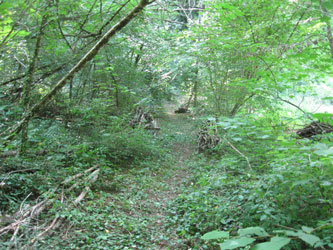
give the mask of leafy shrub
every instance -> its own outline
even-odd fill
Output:
[[[107,183],[113,178],[115,169],[125,166],[136,166],[148,164],[154,159],[160,159],[163,152],[159,142],[150,135],[145,130],[127,128],[127,123],[125,118],[121,118],[105,114],[97,116],[90,120],[94,111],[89,111],[82,108],[84,116],[74,118],[76,119],[70,127],[66,128],[62,122],[42,119],[35,119],[31,121],[31,128],[29,132],[29,150],[28,154],[16,158],[9,157],[3,160],[3,164],[1,170],[0,183],[3,183],[3,188],[0,188],[0,206],[1,210],[15,210],[20,203],[29,195],[27,202],[36,198],[42,193],[47,191],[52,187],[58,185],[65,177],[79,173],[88,168],[96,164],[100,166],[103,174],[101,174],[103,180]],[[17,143],[19,146],[19,139],[12,144],[7,146],[6,150],[11,150]],[[42,150],[46,150],[46,154],[38,155]],[[100,184],[96,184],[96,188],[102,188]],[[98,120],[100,117],[102,121]]]
[[[235,150],[224,145],[225,154],[221,157],[199,162],[192,167],[195,174],[190,187],[187,192],[179,196],[170,206],[170,214],[169,223],[178,227],[178,234],[186,238],[198,241],[201,234],[217,229],[231,231],[231,234],[235,234],[239,228],[259,226],[268,231],[273,231],[279,225],[287,227],[299,228],[303,226],[318,227],[321,221],[326,221],[330,219],[332,212],[332,184],[331,177],[333,173],[332,162],[333,150],[329,143],[329,139],[314,142],[307,140],[297,140],[288,135],[281,134],[262,127],[265,122],[252,120],[247,122],[238,117],[218,122],[218,125],[223,127],[221,134],[227,138],[236,148],[250,159],[252,170],[248,166],[244,158]],[[316,234],[328,245],[330,241],[324,240],[333,236],[331,232],[323,230]],[[292,242],[293,249],[301,249],[301,242]]]
[[[103,133],[98,143],[101,148],[102,153],[106,156],[108,160],[117,164],[130,164],[131,162],[138,163],[144,161],[148,161],[162,157],[163,150],[153,138],[145,131],[141,129],[136,129],[134,130],[129,128],[127,129],[123,129],[119,131],[110,131],[110,133]]]
[[[299,245],[303,250],[309,246],[314,247],[312,248],[322,247],[327,244],[329,247],[333,247],[333,243],[326,242],[314,234],[316,230],[317,231],[323,228],[332,228],[333,224],[333,218],[325,224],[320,226],[316,228],[311,228],[304,226],[299,230],[291,228],[288,228],[288,230],[277,230],[272,234],[268,234],[263,228],[259,227],[250,227],[238,230],[237,236],[230,237],[229,232],[214,230],[216,231],[208,232],[200,238],[207,241],[212,240],[219,240],[223,239],[223,243],[219,244],[221,250],[234,249],[247,246],[254,245],[253,250],[263,250],[267,249],[274,250],[295,248],[297,245],[290,246],[291,241],[298,240]],[[289,245],[286,247],[284,246]]]

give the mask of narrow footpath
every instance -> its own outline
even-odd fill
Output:
[[[163,114],[158,117],[158,123],[161,129],[157,136],[160,140],[165,141],[168,153],[168,159],[167,164],[162,160],[154,166],[150,166],[144,169],[132,169],[122,173],[117,174],[117,178],[119,186],[118,191],[114,193],[108,205],[113,207],[119,215],[111,224],[115,224],[113,233],[119,240],[117,249],[186,249],[182,241],[176,233],[176,229],[167,226],[166,220],[169,215],[168,210],[172,202],[178,195],[182,193],[185,187],[190,184],[191,172],[189,165],[192,155],[196,154],[195,133],[193,118],[190,114],[174,114],[175,107],[171,105],[167,105]],[[120,225],[126,230],[119,231],[119,222],[124,224]]]

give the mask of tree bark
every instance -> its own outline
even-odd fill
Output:
[[[30,107],[30,95],[34,78],[35,71],[41,46],[41,43],[44,32],[44,29],[47,23],[48,18],[46,14],[42,18],[42,19],[36,43],[33,57],[29,67],[28,74],[28,78],[24,86],[22,101],[23,109],[24,107],[25,112],[28,112]],[[28,138],[28,131],[29,119],[28,119],[22,124],[21,143],[21,152],[25,152],[27,142]]]
[[[137,67],[138,64],[141,58],[141,53],[143,49],[144,45],[145,44],[141,44],[139,49],[140,53],[138,53],[135,59],[135,64],[133,64]]]
[[[113,85],[115,89],[115,98],[116,106],[119,110],[120,105],[119,98],[119,88],[116,80],[114,75],[113,74],[112,72],[111,75],[111,76],[113,80]]]
[[[73,95],[73,78],[71,78],[70,81],[69,96],[69,101],[72,102],[72,101],[73,97],[72,99]]]
[[[198,61],[196,63],[195,76],[193,90],[194,97],[193,106],[196,107],[198,106],[198,97],[199,81],[198,76],[199,74]]]
[[[106,32],[102,38],[90,49],[76,65],[60,80],[58,82],[52,90],[47,94],[23,116],[22,120],[18,123],[0,134],[2,136],[8,134],[6,139],[11,140],[15,135],[21,131],[23,127],[25,122],[29,121],[38,111],[41,108],[50,101],[53,96],[66,85],[66,82],[70,79],[83,68],[86,64],[88,62],[94,58],[102,47],[105,46],[110,39],[112,37],[124,27],[144,9],[148,5],[155,1],[154,0],[150,1],[146,0],[141,0],[135,8],[116,24]]]

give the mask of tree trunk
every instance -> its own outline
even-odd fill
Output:
[[[69,98],[71,104],[72,103],[73,95],[73,78],[71,79],[70,80],[69,94]]]
[[[141,53],[143,49],[144,45],[145,44],[141,44],[139,49],[140,53],[138,53],[135,59],[135,66],[137,67],[138,64],[141,58]]]
[[[47,94],[35,105],[25,114],[21,121],[12,127],[0,134],[2,136],[8,134],[7,140],[12,139],[15,135],[21,131],[25,123],[31,119],[38,111],[41,108],[50,101],[53,96],[66,85],[66,82],[70,79],[85,66],[87,62],[91,61],[97,54],[102,47],[105,46],[110,39],[112,37],[124,27],[144,9],[144,7],[154,2],[154,0],[150,1],[146,0],[141,0],[135,8],[115,25],[107,31],[104,35],[83,57],[63,78],[59,81],[51,91]]]
[[[111,76],[113,80],[113,85],[115,89],[115,96],[116,106],[119,110],[120,105],[119,100],[119,88],[114,75],[113,74],[112,72],[111,75]]]
[[[193,89],[194,99],[193,106],[196,107],[198,106],[198,95],[199,83],[198,74],[199,76],[198,62],[196,62],[196,65],[195,76]]]
[[[33,57],[29,67],[28,74],[28,78],[24,86],[23,94],[22,99],[22,104],[25,111],[25,113],[29,112],[30,104],[30,93],[31,91],[34,78],[34,75],[38,58],[39,53],[40,51],[42,38],[44,33],[44,29],[47,23],[47,15],[43,15],[42,19],[36,43]],[[24,153],[25,151],[28,138],[28,131],[29,119],[26,119],[22,125],[21,138],[21,153]]]

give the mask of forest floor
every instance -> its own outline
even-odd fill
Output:
[[[260,225],[264,222],[279,224],[285,217],[290,220],[300,215],[285,216],[291,211],[288,207],[279,216],[272,216],[270,220],[266,220],[269,213],[275,209],[278,196],[282,204],[289,201],[289,181],[274,193],[266,191],[274,185],[277,172],[280,180],[280,168],[269,174],[263,172],[264,168],[273,171],[267,163],[270,156],[264,152],[266,142],[267,134],[254,140],[243,142],[243,149],[249,154],[251,165],[254,160],[259,170],[250,169],[248,164],[233,148],[223,147],[206,154],[198,154],[196,148],[196,132],[201,122],[198,118],[190,114],[174,114],[175,105],[165,105],[163,110],[155,113],[160,130],[157,135],[150,135],[142,129],[123,129],[123,123],[113,132],[103,134],[104,125],[95,129],[99,136],[89,133],[82,141],[86,142],[72,147],[46,158],[41,157],[40,162],[27,158],[32,164],[46,166],[47,172],[36,173],[31,182],[49,191],[49,186],[63,181],[65,177],[72,176],[82,170],[97,164],[99,175],[80,204],[72,202],[89,183],[89,176],[70,192],[60,192],[48,208],[48,212],[39,215],[32,223],[17,227],[22,235],[13,241],[7,236],[7,241],[0,240],[0,249],[50,249],[61,250],[66,249],[81,250],[100,249],[123,250],[162,250],[219,249],[218,241],[205,241],[201,238],[205,233],[217,229],[227,231],[236,236],[238,229]],[[39,236],[39,232],[59,218],[59,225],[45,235]],[[90,137],[97,144],[96,148],[86,146]],[[280,190],[287,190],[284,200],[280,197]],[[319,210],[311,210],[312,206],[307,206],[309,215]],[[53,197],[54,193],[45,193],[46,197]],[[239,125],[237,132],[245,133]],[[327,174],[327,183],[330,179],[332,174]],[[284,153],[279,158],[285,162]],[[262,128],[256,132],[262,136]],[[35,181],[47,179],[41,184]],[[262,158],[257,159],[257,152]],[[306,157],[299,160],[308,161]],[[326,208],[330,216],[330,208]],[[332,239],[328,236],[327,243]],[[23,177],[25,182],[29,178]],[[306,249],[302,247],[292,249]]]
[[[156,161],[151,161],[147,159],[147,167],[142,167],[119,170],[112,181],[113,188],[112,192],[102,192],[91,200],[88,206],[94,207],[95,217],[101,210],[101,218],[91,218],[95,220],[82,225],[80,230],[76,225],[76,231],[69,234],[68,242],[77,236],[82,237],[82,233],[86,231],[89,236],[88,227],[97,227],[104,232],[99,236],[102,239],[100,247],[113,247],[108,249],[189,249],[183,245],[184,243],[177,234],[177,230],[166,221],[170,216],[169,207],[179,194],[183,193],[187,186],[191,184],[191,157],[196,154],[196,148],[194,123],[194,118],[189,114],[174,114],[175,105],[166,105],[164,110],[158,117],[158,123],[161,128],[157,137],[157,139],[165,142],[166,154],[167,159],[163,159]],[[88,212],[85,215],[87,222],[93,215]],[[82,246],[79,242],[75,245]]]
[[[117,176],[121,183],[119,183],[119,190],[109,202],[113,205],[120,204],[120,213],[124,213],[122,216],[126,217],[131,228],[126,232],[128,239],[122,249],[139,249],[144,246],[148,249],[182,249],[182,241],[176,233],[176,229],[168,226],[166,221],[168,216],[168,208],[170,204],[177,196],[183,192],[187,185],[191,185],[190,181],[191,175],[190,166],[191,157],[196,153],[194,127],[193,119],[190,114],[174,114],[175,105],[166,105],[164,113],[157,119],[161,129],[158,136],[162,138],[169,137],[166,141],[172,141],[171,145],[166,145],[169,149],[169,163],[165,166],[159,164],[140,170],[126,171]],[[128,244],[128,248],[124,246]],[[138,228],[132,228],[137,226]]]
[[[175,114],[176,105],[167,104],[161,111],[157,112],[156,118],[160,129],[159,133],[155,135],[140,137],[150,141],[144,149],[145,157],[135,161],[126,158],[123,165],[112,167],[92,153],[93,161],[106,170],[99,177],[97,182],[92,185],[91,190],[82,203],[78,206],[72,204],[69,196],[65,198],[68,205],[56,204],[51,208],[49,215],[41,216],[40,223],[47,221],[53,216],[64,218],[63,223],[45,237],[38,240],[32,249],[102,249],[123,250],[150,249],[154,250],[161,249],[189,249],[184,238],[180,232],[182,231],[175,222],[180,215],[173,210],[175,201],[191,187],[195,162],[198,158],[196,153],[195,118],[190,114]],[[16,249],[22,249],[30,244],[23,239],[16,242]],[[132,149],[144,147],[145,141],[133,141]],[[34,233],[27,228],[25,233],[30,237],[35,237]],[[55,173],[62,174],[56,168]],[[127,150],[126,145],[122,149]],[[138,150],[135,154],[142,152]]]

